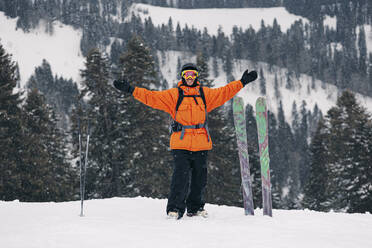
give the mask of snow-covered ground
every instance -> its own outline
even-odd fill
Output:
[[[370,238],[372,223],[372,214],[323,213],[305,210],[273,210],[273,218],[262,216],[261,209],[255,209],[255,216],[245,216],[243,208],[220,206],[207,204],[206,208],[209,212],[209,218],[195,217],[185,217],[179,221],[167,219],[165,213],[166,200],[143,198],[115,198],[102,200],[91,200],[85,202],[85,217],[79,217],[80,209],[80,202],[48,203],[38,203],[0,202],[0,247],[9,248],[69,248],[73,247],[88,248],[146,248],[150,247],[173,248],[221,247],[238,248],[244,247],[265,248],[315,248],[348,248],[352,247],[365,248],[372,248],[372,242]]]
[[[160,7],[144,4],[133,4],[130,9],[129,14],[126,20],[131,17],[131,12],[143,19],[150,17],[155,25],[168,24],[169,18],[172,18],[173,27],[175,28],[179,22],[181,28],[185,27],[187,24],[189,28],[193,27],[202,31],[206,28],[208,29],[208,33],[212,35],[217,35],[220,26],[226,35],[230,35],[234,26],[240,27],[244,30],[251,27],[257,31],[260,29],[262,19],[266,25],[272,26],[275,17],[281,28],[281,30],[285,32],[296,20],[302,20],[304,24],[309,21],[305,18],[291,14],[283,7],[267,8],[229,8],[199,9],[183,9]]]
[[[62,24],[58,22],[53,23],[54,34],[49,34],[45,32],[45,23],[41,22],[38,28],[26,33],[21,29],[16,28],[17,18],[10,18],[5,16],[4,12],[0,12],[0,41],[7,53],[12,54],[12,60],[18,62],[21,76],[21,87],[24,87],[27,81],[34,72],[35,67],[42,65],[42,59],[46,59],[51,65],[52,72],[67,79],[71,78],[75,81],[80,81],[80,69],[83,69],[85,58],[81,55],[80,46],[80,42],[82,35],[82,31],[74,29],[70,26]]]

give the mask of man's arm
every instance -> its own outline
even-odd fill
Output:
[[[205,92],[207,104],[207,111],[209,112],[218,107],[222,105],[229,100],[235,96],[244,86],[253,81],[257,78],[257,72],[255,71],[248,72],[248,70],[246,70],[243,74],[241,80],[237,81],[233,81],[228,84],[225,86],[218,88],[205,88]]]
[[[137,100],[141,102],[150,107],[164,111],[172,115],[174,114],[178,91],[174,89],[170,89],[162,91],[154,91],[148,90],[144,88],[136,87],[131,86],[126,80],[115,80],[114,83],[115,88],[125,93],[131,94]]]

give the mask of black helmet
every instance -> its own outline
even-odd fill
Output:
[[[187,63],[183,65],[180,73],[181,75],[183,71],[188,70],[195,70],[199,72],[199,71],[196,65],[192,63]]]

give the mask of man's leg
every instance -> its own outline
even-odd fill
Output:
[[[167,213],[170,211],[175,211],[179,212],[180,216],[183,216],[186,207],[186,203],[185,203],[189,186],[190,168],[190,160],[188,159],[188,155],[189,151],[181,150],[173,150],[172,152],[174,160],[174,166],[172,178],[171,183],[170,194],[168,200],[167,209]]]
[[[187,199],[187,209],[188,213],[195,213],[199,210],[203,208],[205,204],[204,197],[204,193],[207,182],[207,151],[200,151],[194,153],[194,158],[192,162],[192,173],[190,193]]]

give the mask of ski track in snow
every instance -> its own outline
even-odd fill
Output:
[[[180,220],[167,219],[165,212],[166,200],[137,197],[139,198],[116,198],[100,200],[90,200],[85,202],[85,217],[79,217],[80,207],[80,201],[57,203],[21,203],[17,201],[9,202],[0,202],[0,247],[9,248],[47,248],[56,247],[60,248],[81,247],[97,248],[120,247],[160,247],[164,248],[209,247],[253,247],[257,248],[276,247],[289,248],[306,247],[348,248],[352,247],[365,248],[372,247],[372,240],[368,237],[371,232],[372,220],[372,214],[359,214],[325,213],[306,210],[273,210],[273,218],[262,216],[262,209],[255,209],[255,216],[245,216],[243,208],[220,206],[207,204],[206,208],[209,212],[209,218],[195,217],[185,217]]]

